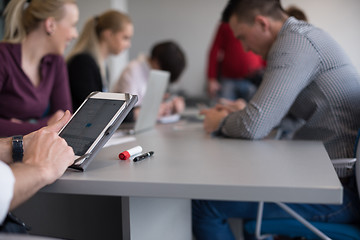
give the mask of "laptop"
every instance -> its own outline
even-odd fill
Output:
[[[138,117],[135,123],[125,123],[121,124],[119,130],[127,134],[135,134],[152,128],[156,125],[160,104],[162,103],[163,97],[166,91],[170,76],[170,73],[166,71],[156,70],[151,70],[147,87],[139,112]]]

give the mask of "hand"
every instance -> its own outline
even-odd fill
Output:
[[[175,97],[172,102],[173,106],[173,113],[182,113],[185,109],[185,101],[183,97]]]
[[[208,82],[208,93],[211,98],[215,98],[217,96],[217,92],[221,89],[221,86],[217,80],[218,79],[209,79]]]
[[[75,157],[73,150],[66,142],[63,138],[59,137],[57,133],[53,132],[48,129],[43,128],[36,132],[34,134],[31,140],[24,151],[23,163],[33,167],[35,167],[39,170],[38,172],[43,178],[45,184],[49,184],[53,182],[60,177],[71,164],[73,164]]]
[[[39,173],[43,175],[46,184],[50,184],[62,175],[65,171],[75,160],[75,156],[72,148],[68,146],[65,140],[58,136],[57,132],[69,121],[71,115],[69,111],[66,111],[62,118],[57,122],[47,127],[45,127],[37,131],[24,136],[24,154],[23,163],[36,167],[40,170]]]
[[[138,118],[140,111],[140,107],[134,107],[134,120],[136,121]]]
[[[230,113],[242,110],[245,108],[247,104],[245,100],[243,99],[238,99],[235,101],[224,99],[223,98],[219,100],[220,104],[218,104],[214,107],[218,110],[226,110]]]
[[[11,118],[10,121],[14,123],[21,124],[23,123],[23,121],[15,118]]]
[[[60,120],[46,127],[43,128],[46,129],[49,131],[56,133],[58,133],[65,124],[70,120],[71,116],[70,112],[67,110],[63,115]],[[32,132],[31,134],[25,135],[23,139],[24,149],[26,149],[27,144],[31,141],[33,137],[36,132]]]
[[[57,110],[49,119],[47,122],[47,125],[51,125],[55,123],[60,120],[63,116],[64,115],[64,111],[60,110]]]
[[[243,109],[247,106],[247,102],[243,99],[238,99],[235,101],[235,105],[236,111],[244,110]]]
[[[172,102],[162,102],[159,108],[158,114],[158,118],[159,118],[170,115],[172,113],[172,109],[173,107]]]
[[[229,114],[227,110],[218,110],[214,108],[210,109],[206,109],[201,111],[200,113],[201,115],[205,115],[205,118],[203,123],[204,129],[207,133],[210,133],[218,129],[219,126],[222,120]]]

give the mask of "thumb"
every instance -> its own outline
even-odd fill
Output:
[[[53,124],[49,125],[46,129],[52,132],[59,132],[62,127],[70,120],[71,116],[70,111],[68,110],[66,110],[64,114],[60,120],[59,120]]]

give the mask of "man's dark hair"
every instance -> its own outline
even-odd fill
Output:
[[[175,42],[169,41],[165,41],[167,42],[162,42],[157,44],[152,48],[151,55],[151,59],[156,60],[158,63],[161,70],[168,71],[170,72],[170,83],[173,83],[178,80],[179,77],[186,65],[185,55],[179,46]]]
[[[249,23],[253,23],[256,15],[261,15],[265,16],[270,17],[276,20],[283,20],[285,14],[286,17],[286,13],[284,10],[281,5],[280,0],[238,0],[234,8],[234,13],[237,15],[238,19]]]
[[[227,22],[225,23],[229,22],[230,17],[231,17],[235,10],[236,5],[239,0],[229,0],[223,11],[221,17],[221,21],[223,22]]]

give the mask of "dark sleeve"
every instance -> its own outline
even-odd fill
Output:
[[[70,59],[68,63],[68,70],[69,78],[71,93],[73,104],[73,110],[75,111],[89,94],[94,91],[102,91],[102,84],[100,71],[99,67],[95,61],[90,55],[86,54],[79,54]]]
[[[46,126],[46,119],[39,121],[36,123],[22,122],[24,123],[15,123],[10,120],[6,119],[0,118],[0,137],[9,137],[15,135],[25,135],[37,130],[41,128],[42,127]]]

